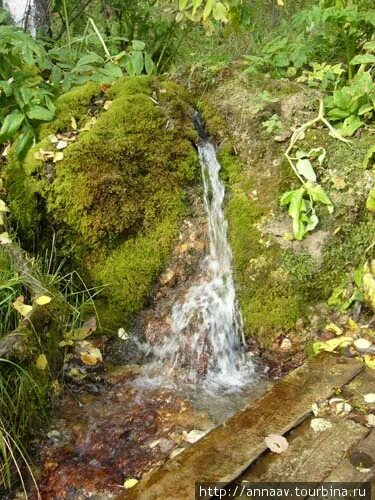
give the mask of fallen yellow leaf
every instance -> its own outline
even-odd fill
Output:
[[[138,482],[138,480],[134,478],[130,478],[130,479],[125,480],[124,485],[125,489],[129,489],[135,486]]]
[[[53,158],[53,162],[56,163],[63,160],[64,156],[63,152],[61,151],[59,151],[55,153]]]
[[[44,295],[42,296],[40,296],[35,300],[36,304],[42,306],[47,304],[51,302],[52,298],[48,296]]]
[[[8,244],[12,243],[12,241],[8,233],[9,232],[4,232],[0,234],[0,244]]]
[[[13,303],[13,307],[24,317],[27,317],[31,312],[33,308],[32,307],[31,305],[24,304],[23,299],[24,301],[23,297],[20,297],[16,299],[17,300]]]
[[[46,370],[48,363],[46,356],[44,354],[40,354],[37,359],[36,362],[36,367],[40,370]]]

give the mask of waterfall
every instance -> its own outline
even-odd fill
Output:
[[[173,334],[156,352],[159,361],[169,368],[169,374],[182,369],[188,381],[195,386],[202,385],[209,389],[237,388],[249,383],[249,376],[254,370],[252,363],[245,359],[243,348],[244,341],[241,315],[237,305],[232,268],[232,255],[227,234],[227,224],[223,208],[225,190],[219,176],[221,167],[217,159],[215,149],[211,143],[205,140],[198,147],[204,190],[204,202],[208,221],[209,241],[209,250],[202,262],[196,282],[192,285],[183,298],[173,305],[171,317]]]

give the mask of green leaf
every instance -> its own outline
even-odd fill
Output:
[[[360,269],[358,269],[354,271],[354,281],[357,287],[361,287],[362,283],[362,270]]]
[[[220,21],[224,23],[228,22],[228,11],[225,5],[219,1],[214,5],[213,10],[213,16],[216,21]]]
[[[24,120],[24,115],[20,110],[15,110],[6,116],[0,130],[0,142],[5,141],[13,137],[13,135],[17,132]]]
[[[371,104],[364,104],[363,107],[362,105],[358,111],[358,115],[360,116],[367,113],[372,111],[374,110],[374,106]]]
[[[17,140],[15,145],[16,149],[16,154],[18,158],[22,157],[27,151],[31,145],[33,141],[34,137],[33,131],[30,127],[23,132]]]
[[[291,217],[295,220],[299,219],[302,206],[302,201],[305,191],[304,187],[294,191],[292,196],[290,200],[289,208],[288,212]]]
[[[313,184],[309,182],[305,184],[307,192],[309,195],[314,200],[312,201],[317,201],[326,205],[327,205],[328,211],[333,214],[333,204],[324,190],[319,184]]]
[[[290,191],[283,193],[282,197],[281,195],[280,204],[282,206],[284,206],[289,204],[292,198],[295,191]]]
[[[188,1],[189,0],[179,0],[179,10],[181,11],[185,9],[187,5]]]
[[[130,56],[134,75],[139,75],[142,73],[144,66],[144,57],[142,52],[134,51],[136,52],[131,53]]]
[[[94,63],[104,64],[104,59],[100,56],[98,54],[92,53],[87,55],[86,55],[79,59],[79,60],[76,65],[76,67],[78,67],[88,65]]]
[[[46,121],[51,121],[54,117],[54,112],[53,112],[48,109],[38,105],[35,105],[30,107],[29,111],[27,111],[27,117],[33,120]]]
[[[350,62],[351,65],[357,65],[366,64],[375,63],[375,55],[369,54],[361,54],[363,55],[358,55],[353,58]]]
[[[364,125],[364,124],[358,116],[352,115],[347,118],[344,121],[340,130],[342,136],[346,137],[350,137],[351,136],[360,128]]]
[[[311,163],[309,159],[305,158],[301,158],[303,159],[299,159],[296,165],[296,168],[299,174],[304,177],[304,178],[313,182],[316,182],[317,178],[315,172]]]
[[[138,51],[143,51],[145,48],[145,43],[142,41],[137,40],[133,40],[132,43],[133,50]]]
[[[146,52],[144,55],[145,66],[145,70],[147,75],[150,75],[154,73],[156,69],[155,65],[149,53]]]
[[[363,47],[364,50],[372,52],[375,52],[375,41],[368,41],[370,42],[366,42]]]
[[[210,15],[213,9],[214,4],[214,0],[207,0],[206,3],[205,7],[203,11],[203,19],[206,20]]]
[[[375,212],[375,187],[370,193],[367,199],[366,204],[366,208],[370,211]]]

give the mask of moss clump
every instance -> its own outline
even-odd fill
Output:
[[[56,120],[41,131],[42,140],[28,154],[22,163],[14,159],[7,168],[6,179],[12,213],[17,221],[24,244],[31,246],[36,242],[39,248],[48,245],[48,234],[56,233],[56,246],[63,256],[69,255],[71,265],[80,271],[90,285],[105,286],[101,301],[105,304],[106,328],[113,328],[128,321],[132,314],[141,308],[157,275],[166,263],[169,251],[176,237],[181,217],[184,211],[184,188],[199,176],[199,165],[191,140],[195,137],[190,118],[190,106],[183,91],[173,83],[146,77],[130,77],[117,82],[104,97],[99,88],[91,85],[73,91],[58,99]],[[35,159],[35,152],[41,148],[47,150],[54,149],[45,136],[70,130],[71,109],[80,129],[90,118],[93,105],[98,118],[89,130],[80,132],[76,139],[64,150],[64,160],[54,164]],[[108,111],[97,111],[98,103],[111,99],[112,105]]]
[[[247,335],[256,335],[263,346],[268,347],[275,331],[287,331],[293,328],[297,320],[303,316],[304,296],[302,284],[308,271],[295,273],[296,267],[301,268],[301,262],[296,266],[292,265],[291,259],[284,256],[286,265],[282,265],[282,251],[275,245],[268,246],[263,239],[261,233],[256,225],[264,211],[243,192],[237,188],[233,188],[227,204],[227,215],[229,223],[229,235],[232,246],[237,292],[244,321],[245,328]]]

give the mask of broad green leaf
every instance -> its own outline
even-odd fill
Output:
[[[51,121],[54,117],[54,113],[48,109],[38,105],[34,105],[36,106],[31,106],[29,110],[27,113],[28,118],[35,120],[44,121]]]
[[[133,50],[138,51],[143,51],[145,48],[145,43],[142,41],[137,40],[133,40],[132,43]]]
[[[186,8],[188,1],[189,0],[179,0],[179,10],[184,10]]]
[[[17,132],[24,120],[24,115],[20,110],[15,110],[6,116],[4,121],[0,130],[0,142],[5,141],[13,137],[13,135]]]
[[[360,116],[369,112],[374,111],[374,106],[371,104],[364,104],[363,107],[362,105],[358,111],[358,115]]]
[[[133,74],[135,75],[139,75],[142,73],[144,66],[144,57],[142,52],[134,51],[136,52],[131,53],[130,58],[131,56],[131,61],[133,69]]]
[[[224,4],[219,1],[217,2],[216,2],[213,8],[213,16],[216,21],[220,21],[224,23],[228,22],[228,13],[227,9]]]
[[[333,213],[333,204],[324,190],[319,184],[313,184],[309,182],[305,184],[308,194],[312,197],[313,201],[317,201],[322,203],[326,205],[330,213]]]
[[[319,219],[315,213],[315,210],[314,212],[311,216],[310,214],[309,220],[306,225],[305,231],[308,232],[313,231],[317,226],[319,222]]]
[[[299,159],[296,165],[296,168],[299,174],[309,181],[316,182],[317,178],[313,167],[309,159],[305,158],[301,159]]]
[[[16,143],[16,153],[17,157],[21,157],[28,149],[31,145],[33,141],[34,137],[33,131],[31,128],[27,128],[20,136],[17,140]]]
[[[364,125],[364,124],[358,116],[352,115],[347,118],[344,121],[340,130],[342,136],[346,137],[350,137],[351,136],[360,128]]]
[[[150,75],[154,73],[156,68],[154,63],[149,53],[146,52],[144,55],[145,69],[147,75]]]
[[[369,41],[364,44],[363,49],[367,51],[375,52],[375,41]]]
[[[206,3],[205,7],[203,11],[203,19],[206,20],[210,15],[213,9],[214,4],[214,0],[207,0]]]
[[[295,191],[289,191],[284,193],[283,194],[281,197],[280,202],[281,207],[289,204]]]
[[[375,63],[375,55],[369,54],[361,54],[363,55],[358,55],[353,58],[350,62],[351,65],[357,65],[366,64]]]
[[[292,196],[290,200],[289,208],[288,212],[291,217],[295,220],[299,220],[301,209],[303,196],[305,192],[305,191],[304,187],[294,191]]]
[[[76,65],[76,67],[83,66],[94,63],[104,64],[104,59],[100,56],[97,54],[92,53],[87,55],[86,55],[79,59],[79,60]]]

